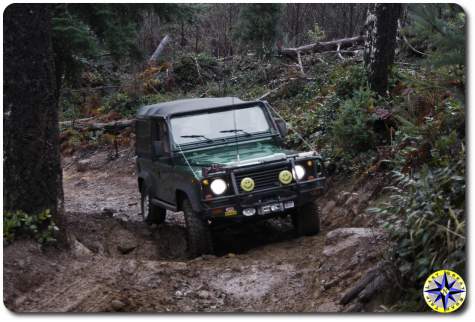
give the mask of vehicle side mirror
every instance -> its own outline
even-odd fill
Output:
[[[163,152],[162,142],[163,141],[157,140],[153,142],[153,152],[155,156],[162,156],[164,151]]]
[[[286,123],[283,119],[279,118],[274,118],[274,120],[276,123],[278,129],[282,137],[285,137],[287,135],[288,131],[288,129]]]

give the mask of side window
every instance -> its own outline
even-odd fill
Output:
[[[157,136],[160,141],[164,152],[169,153],[170,151],[169,141],[169,137],[168,128],[166,123],[163,119],[159,119],[158,122],[157,130],[158,130]]]
[[[137,119],[136,124],[136,153],[140,156],[147,157],[151,155],[151,135],[150,122],[144,119]]]

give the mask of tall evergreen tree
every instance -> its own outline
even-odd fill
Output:
[[[59,142],[58,115],[51,36],[51,30],[49,6],[42,4],[12,4],[5,9],[4,16],[4,181],[4,210],[21,210],[33,216],[49,208],[56,224],[62,227],[63,201],[62,174],[60,161]]]
[[[258,3],[254,4],[244,4],[241,9],[238,26],[236,28],[235,37],[239,40],[246,44],[252,45],[258,52],[262,53],[270,48],[271,48],[279,33],[279,21],[282,15],[281,4],[269,4]]]
[[[402,4],[380,3],[374,4],[369,7],[366,25],[366,37],[364,55],[364,59],[368,74],[369,85],[375,91],[381,95],[386,95],[388,83],[388,77],[391,65],[393,64],[396,46],[396,39],[398,24],[398,20],[402,12]]]
[[[450,66],[463,68],[465,64],[465,29],[466,19],[465,14],[462,8],[455,4],[415,4],[409,6],[409,16],[411,20],[411,25],[403,31],[412,35],[420,43],[426,44],[425,53],[425,57],[429,58],[429,62],[435,67]]]

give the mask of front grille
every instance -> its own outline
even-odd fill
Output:
[[[286,169],[290,171],[290,167],[287,165],[280,165],[278,166],[274,166],[270,168],[257,169],[235,173],[235,177],[237,186],[240,194],[241,193],[245,192],[240,185],[241,180],[246,177],[249,177],[253,179],[255,183],[255,187],[253,191],[276,187],[280,186],[281,184],[278,178],[279,172]]]

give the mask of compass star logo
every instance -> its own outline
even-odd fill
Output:
[[[466,287],[462,278],[455,272],[448,270],[440,270],[430,275],[427,279],[424,286],[424,298],[429,307],[440,313],[449,313],[458,309],[464,302],[466,294]]]

